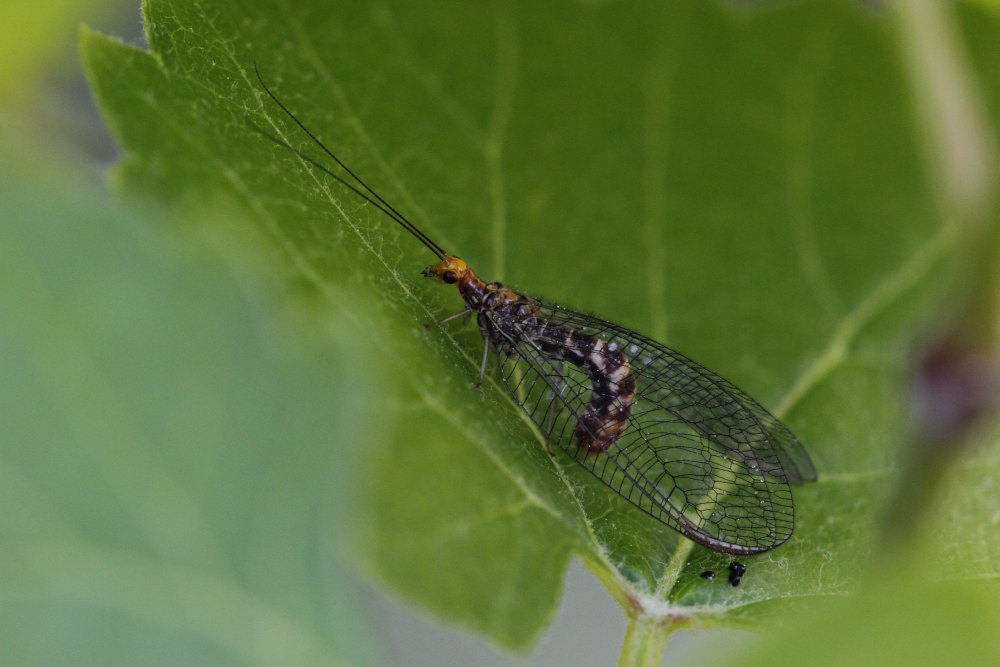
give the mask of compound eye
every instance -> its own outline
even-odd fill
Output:
[[[458,278],[455,272],[449,270],[442,273],[442,280],[448,284],[452,284],[456,283]]]

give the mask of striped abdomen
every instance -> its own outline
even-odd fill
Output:
[[[592,382],[592,393],[589,403],[579,417],[574,432],[579,447],[588,453],[595,454],[607,451],[623,433],[631,413],[635,397],[635,380],[627,359],[620,351],[611,347],[603,340],[577,332],[568,327],[556,325],[544,325],[538,342],[544,352],[578,366]]]

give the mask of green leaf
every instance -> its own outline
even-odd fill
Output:
[[[0,235],[0,362],[4,377],[0,385],[0,541],[0,664],[373,664],[373,651],[332,538],[317,539],[340,521],[353,450],[343,442],[331,449],[331,432],[362,448],[379,433],[371,428],[372,365],[360,366],[364,345],[341,335],[321,346],[310,332],[319,325],[341,332],[344,328],[278,303],[274,289],[258,282],[269,273],[251,252],[229,252],[225,263],[203,243],[177,242],[87,190],[51,163],[43,174],[38,163],[47,150],[20,140],[2,126],[0,133],[11,152],[0,163],[0,195],[6,212]],[[32,169],[13,164],[19,154],[31,155]]]
[[[474,4],[385,2],[377,5],[150,0],[143,6],[150,54],[86,33],[82,47],[96,96],[128,156],[117,173],[121,189],[186,211],[219,206],[265,230],[290,266],[327,301],[319,306],[353,322],[394,376],[375,405],[394,431],[368,453],[366,510],[356,516],[361,566],[406,598],[518,650],[531,644],[553,613],[564,564],[579,554],[627,610],[665,611],[692,622],[753,624],[784,601],[842,593],[857,586],[906,436],[900,393],[908,346],[939,295],[956,233],[941,221],[927,180],[892,30],[883,17],[840,2],[809,3],[750,13],[706,2]],[[521,291],[608,317],[674,346],[735,381],[786,420],[814,456],[821,482],[795,490],[799,529],[789,544],[752,560],[750,573],[738,589],[696,577],[702,569],[725,569],[726,557],[691,545],[615,497],[581,470],[549,460],[540,441],[495,381],[474,390],[482,343],[473,327],[421,328],[461,308],[457,298],[417,275],[432,258],[414,239],[312,167],[258,135],[255,125],[320,159],[321,154],[263,93],[253,76],[253,61],[281,99],[358,173],[442,246],[464,258],[487,279],[507,281]]]

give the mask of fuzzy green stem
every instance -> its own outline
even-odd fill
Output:
[[[640,614],[629,614],[628,625],[617,667],[656,667],[660,664],[667,635],[674,627],[662,617],[656,617]]]

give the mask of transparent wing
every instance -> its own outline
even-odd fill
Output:
[[[665,346],[612,323],[527,298],[536,316],[513,324],[487,312],[500,344],[495,345],[501,375],[512,395],[552,444],[634,505],[698,543],[715,550],[735,555],[769,551],[789,539],[795,523],[791,485],[817,479],[810,457],[792,433],[755,400],[723,378]],[[623,432],[606,451],[594,454],[577,446],[580,418],[594,399],[594,378],[570,359],[587,353],[612,355],[617,351],[625,356],[635,383],[634,400]],[[561,345],[577,354],[559,354]],[[594,353],[594,339],[605,343]]]

